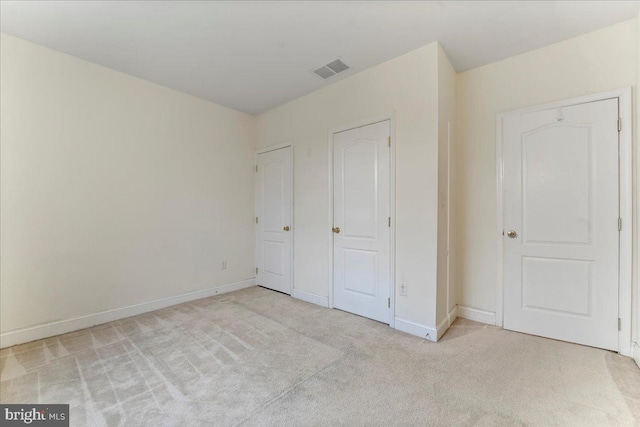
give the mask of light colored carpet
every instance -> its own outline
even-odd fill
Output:
[[[595,426],[640,424],[640,371],[632,360],[610,352],[506,331],[459,318],[439,343],[435,344],[391,329],[386,325],[336,310],[328,310],[258,287],[184,304],[88,329],[0,351],[1,403],[71,403],[71,425],[104,426],[164,425],[169,426],[319,426],[530,425]]]

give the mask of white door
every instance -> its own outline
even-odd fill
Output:
[[[612,350],[618,350],[618,264],[619,240],[618,133],[617,129],[618,99],[612,99],[508,117],[503,120],[504,274],[504,328],[517,331]]]
[[[280,149],[258,154],[256,189],[256,281],[258,285],[291,295],[291,244],[292,240],[291,217],[292,196],[291,191],[291,146]]]
[[[388,144],[390,133],[389,120],[359,128],[334,134],[334,217],[333,221],[334,251],[334,307],[389,324],[390,268],[390,149]]]

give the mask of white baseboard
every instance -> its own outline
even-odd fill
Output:
[[[427,339],[431,341],[436,342],[438,338],[438,334],[436,326],[428,326],[424,325],[408,320],[397,317],[395,317],[395,329],[412,335]]]
[[[297,289],[294,289],[292,295],[294,298],[298,299],[327,308],[329,307],[329,302],[328,297],[325,297]]]
[[[448,314],[449,326],[457,319],[458,315],[458,307],[457,305],[453,307],[453,308]]]
[[[640,368],[640,343],[635,342],[633,343],[632,344],[632,354],[635,361],[639,368]]]
[[[437,342],[441,338],[458,316],[458,308],[456,305],[436,327],[437,335]]]
[[[62,320],[45,323],[24,328],[16,329],[0,333],[0,349],[32,341],[62,334],[129,317],[190,301],[230,292],[253,286],[255,286],[255,278],[203,290],[194,291],[175,296],[115,309],[108,310],[88,315]]]
[[[457,315],[462,318],[492,325],[496,325],[496,316],[494,312],[490,312],[466,306],[458,305],[457,308]]]

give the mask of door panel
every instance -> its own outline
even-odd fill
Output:
[[[376,239],[378,222],[377,213],[377,154],[378,148],[376,140],[358,140],[358,141],[342,149],[343,157],[343,180],[344,190],[343,194],[344,206],[344,232],[347,237]]]
[[[291,295],[291,181],[291,148],[287,147],[258,155],[256,189],[256,265],[259,269],[255,280],[259,285]]]
[[[523,237],[527,243],[577,243],[588,244],[590,240],[590,220],[591,215],[590,198],[592,185],[591,162],[591,141],[589,128],[585,126],[570,126],[554,125],[522,135],[523,209]]]
[[[368,250],[350,249],[343,249],[344,261],[343,260],[344,276],[344,287],[346,291],[354,292],[376,298],[377,290],[377,270],[378,272],[377,252]]]
[[[618,99],[612,99],[508,117],[503,120],[504,197],[504,328],[612,350],[618,350],[617,326],[618,312],[618,254],[619,242],[618,135],[617,131]]]
[[[591,287],[591,261],[575,260],[568,260],[552,258],[522,257],[522,304],[523,308],[587,316],[590,314]],[[553,298],[548,297],[553,294]]]
[[[390,159],[388,142],[389,134],[389,120],[371,125],[335,134],[334,139],[334,227],[340,227],[340,233],[334,233],[334,307],[389,324],[389,310],[388,303],[390,284],[390,231],[388,220],[390,210],[389,187]]]

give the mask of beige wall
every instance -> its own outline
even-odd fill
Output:
[[[635,295],[634,293],[635,321],[635,326],[633,330],[635,345],[633,350],[636,361],[640,367],[640,264],[640,167],[640,98],[639,94],[640,84],[640,12],[636,20],[636,85],[634,90],[636,119],[634,128],[636,145],[635,146],[636,161],[635,166],[634,196],[635,206],[634,215],[635,225],[634,258],[635,262],[634,269]]]
[[[329,132],[339,128],[395,115],[396,171],[396,281],[407,283],[408,297],[396,296],[396,316],[429,326],[435,325],[437,257],[438,141],[438,87],[437,72],[438,44],[434,43],[352,76],[260,115],[257,119],[258,146],[263,147],[290,141],[294,146],[294,286],[296,290],[325,297],[329,296],[329,254],[332,237],[330,231],[328,175],[329,171],[328,144]]]
[[[456,72],[443,49],[439,44],[438,49],[438,122],[439,126],[438,135],[438,186],[439,190],[438,207],[438,252],[437,307],[436,324],[440,324],[457,304],[457,296],[453,271],[448,271],[449,257],[455,256],[451,244],[455,241],[447,234],[454,231],[454,226],[449,230],[450,220],[449,216],[451,209],[451,201],[450,194],[455,194],[455,177],[449,167],[450,153],[454,148],[455,138],[453,134],[454,126],[455,108]]]
[[[0,317],[2,332],[144,302],[253,278],[253,164],[255,130],[253,117],[2,34],[0,42],[1,64],[1,238]],[[227,270],[219,270],[223,259],[229,264]]]
[[[491,312],[496,310],[496,292],[497,262],[496,247],[499,236],[496,229],[496,185],[495,118],[497,113],[637,84],[638,78],[636,67],[638,36],[636,19],[625,22],[530,52],[459,74],[457,80],[457,147],[454,158],[459,181],[456,198],[455,221],[458,234],[456,241],[456,266],[459,304]],[[637,265],[637,244],[634,256]]]

